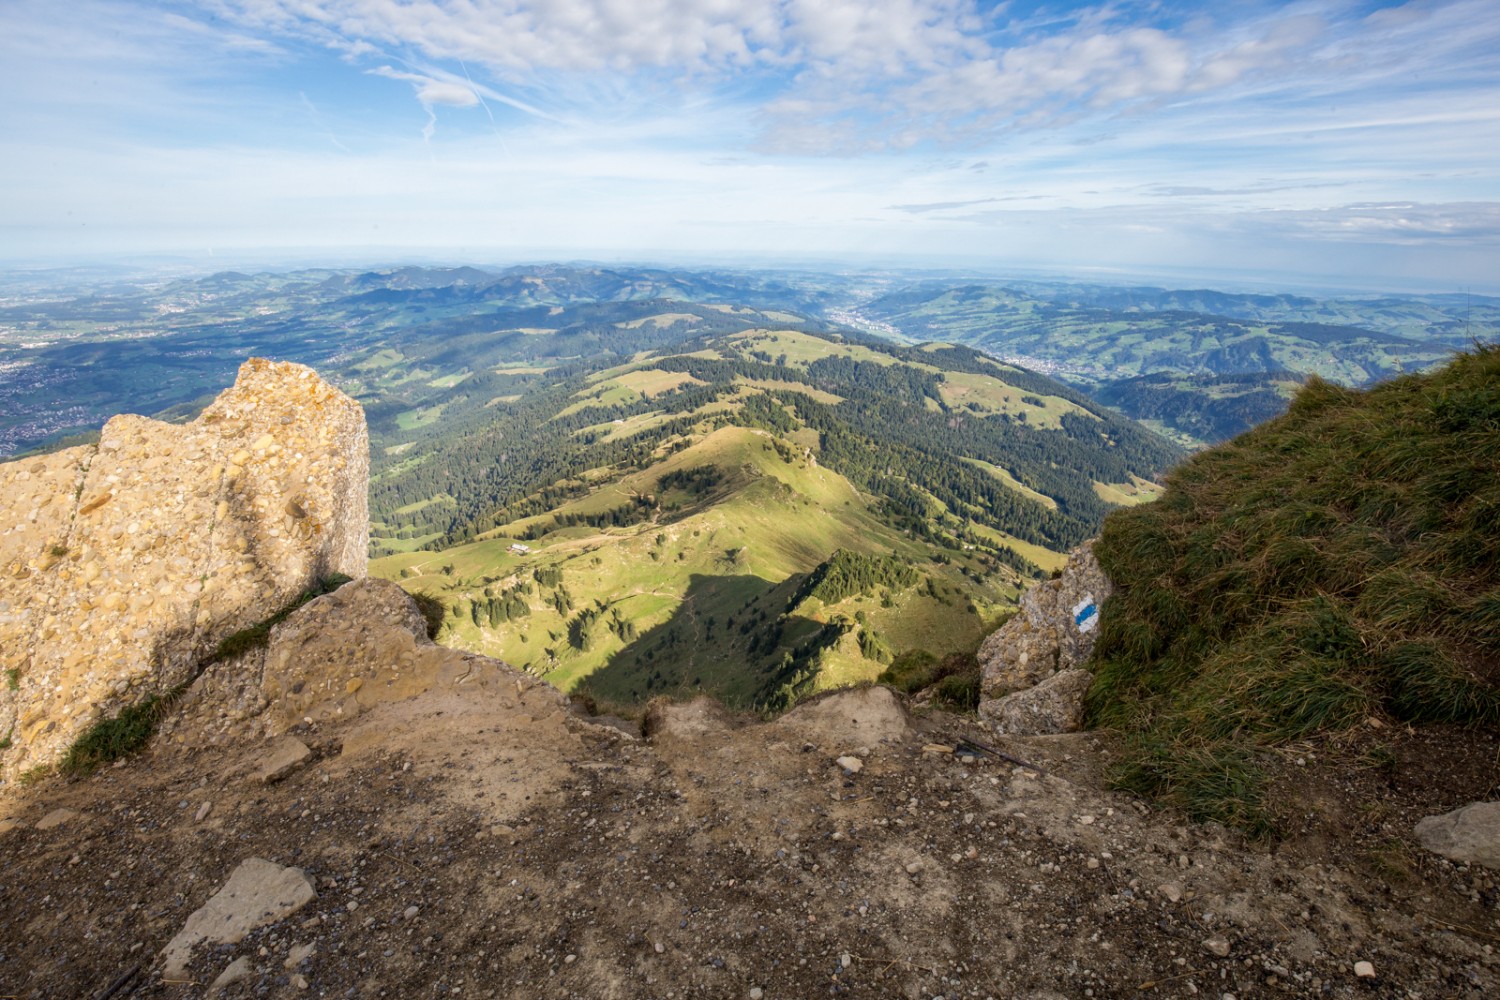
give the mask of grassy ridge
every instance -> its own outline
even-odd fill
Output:
[[[438,595],[450,608],[445,641],[501,657],[566,690],[586,690],[605,704],[636,704],[660,694],[684,696],[706,690],[740,708],[780,701],[788,684],[795,691],[873,679],[891,653],[919,647],[943,654],[976,644],[1017,595],[1017,575],[992,558],[993,547],[914,538],[885,522],[849,482],[764,430],[729,426],[717,430],[641,470],[597,482],[593,491],[471,543],[441,551],[404,553],[373,561],[371,572]],[[646,520],[625,524],[558,526],[646,495],[655,498]],[[526,611],[496,622],[476,620],[472,608],[503,596],[526,603]],[[558,609],[555,584],[537,578],[555,572],[571,603]],[[528,536],[525,552],[511,551],[520,533]]]
[[[1195,816],[1268,831],[1258,751],[1383,714],[1403,722],[1500,724],[1500,402],[1500,349],[1484,346],[1428,374],[1403,377],[1361,393],[1315,380],[1298,394],[1286,415],[1192,459],[1172,473],[1160,501],[1110,515],[1095,551],[1119,588],[1104,619],[1088,706],[1092,723],[1124,731],[1130,751],[1118,777],[1125,787],[1176,802]]]

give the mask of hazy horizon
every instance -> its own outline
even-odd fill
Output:
[[[386,0],[83,0],[70,6],[15,0],[0,9],[0,83],[12,97],[0,146],[0,261],[17,264],[166,255],[223,259],[428,257],[454,263],[581,259],[758,267],[780,262],[1041,272],[1268,288],[1490,292],[1499,290],[1500,232],[1500,9],[1481,0],[1381,3],[1085,4],[991,4],[952,0],[584,0],[391,3]]]

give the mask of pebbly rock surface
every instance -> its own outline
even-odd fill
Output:
[[[368,548],[368,435],[361,406],[303,366],[252,358],[241,367],[236,382],[190,423],[177,426],[134,415],[117,416],[104,425],[99,443],[0,465],[0,734],[0,781],[55,760],[96,717],[182,683],[222,638],[268,617],[329,574],[364,575]]]
[[[992,703],[988,715],[997,731],[1007,735],[1030,736],[1077,732],[1081,728],[1083,719],[1083,699],[1092,681],[1092,674],[1085,669],[1071,668],[1053,675],[1031,688],[1009,694]]]
[[[266,648],[210,666],[183,695],[177,714],[161,723],[160,735],[171,743],[216,745],[242,738],[280,738],[276,748],[303,746],[289,766],[295,768],[308,759],[308,748],[287,734],[295,729],[327,722],[351,721],[381,705],[403,701],[433,690],[457,693],[492,686],[514,684],[522,676],[501,661],[435,644],[426,634],[426,625],[413,599],[393,581],[366,577],[306,603],[272,628]],[[271,783],[286,775],[277,766],[281,758],[270,749],[254,780]],[[539,686],[560,703],[563,695],[547,685]]]
[[[655,742],[672,739],[691,740],[718,736],[734,728],[734,719],[717,699],[706,694],[687,702],[677,703],[661,700],[654,702],[649,706],[641,726],[643,733]]]
[[[1101,606],[1114,589],[1094,556],[1089,543],[1071,552],[1067,565],[1057,578],[1039,583],[1021,596],[1018,614],[983,642],[977,654],[982,673],[980,715],[990,720],[998,717],[1001,699],[1014,692],[1029,690],[1057,673],[1083,667],[1091,655],[1097,637]]]
[[[601,1000],[740,997],[965,998],[1485,998],[1500,995],[1496,873],[1404,847],[1416,819],[1485,793],[1494,773],[1478,768],[1460,785],[1437,790],[1426,768],[1496,754],[1496,737],[1464,732],[1445,749],[1389,733],[1401,766],[1375,786],[1338,780],[1288,804],[1298,819],[1324,818],[1271,849],[1104,787],[1116,744],[1101,733],[996,738],[965,717],[913,712],[884,689],[834,691],[768,725],[753,721],[694,739],[637,740],[572,712],[548,685],[497,664],[493,674],[297,728],[317,756],[273,785],[245,780],[275,742],[244,736],[204,749],[157,740],[142,754],[79,781],[43,780],[18,796],[22,824],[0,835],[0,991],[28,999],[98,997],[133,967],[132,1000],[185,1000],[217,980],[224,1000],[301,997],[439,997]],[[251,857],[295,893],[281,906],[236,907],[250,922],[195,920]],[[63,807],[80,817],[46,832],[35,820]],[[308,890],[272,869],[300,869],[318,895],[291,909]],[[1289,793],[1308,786],[1308,769],[1295,768]]]

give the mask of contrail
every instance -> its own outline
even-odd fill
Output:
[[[492,125],[495,126],[495,120],[492,113],[479,90],[475,85],[471,77],[463,60],[461,58],[459,62],[467,82],[487,114]]]
[[[312,116],[315,122],[323,131],[332,144],[348,154],[353,152],[334,136],[320,112],[302,90],[298,92],[302,102]]]

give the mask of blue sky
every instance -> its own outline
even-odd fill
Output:
[[[158,4],[113,0],[5,0],[0,5],[0,243],[3,257],[251,249],[397,247],[481,257],[611,255],[722,259],[840,257],[1129,272],[1197,268],[1282,276],[1355,277],[1377,285],[1500,288],[1500,6],[1492,0],[1405,3],[979,4],[955,0],[220,0]]]

